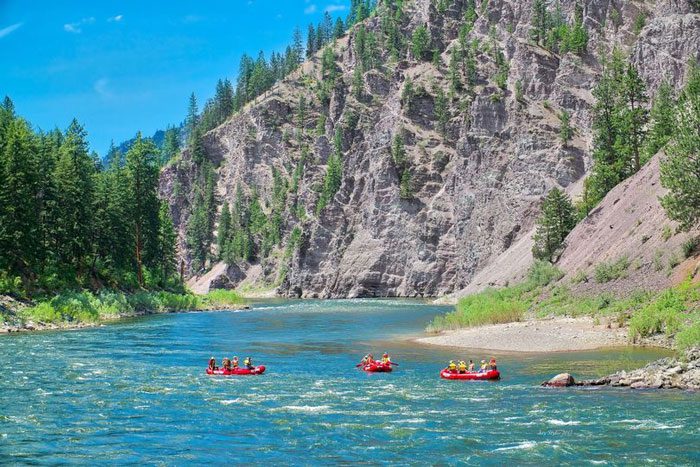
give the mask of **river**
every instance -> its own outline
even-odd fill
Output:
[[[578,377],[599,376],[616,369],[638,367],[660,355],[655,351],[628,349],[543,355],[497,355],[503,378],[499,383],[440,381],[437,373],[451,357],[482,359],[492,355],[462,353],[415,345],[407,337],[420,334],[427,321],[447,308],[412,301],[390,300],[271,301],[255,304],[251,310],[155,315],[91,329],[0,336],[0,463],[163,463],[167,464],[261,462],[266,464],[377,463],[396,462],[404,464],[446,463],[521,464],[561,463],[700,464],[700,395],[674,391],[635,391],[605,388],[544,389],[537,384],[560,371],[571,371]],[[265,375],[252,377],[210,377],[203,374],[209,357],[251,355],[268,369]],[[387,349],[400,366],[391,374],[365,374],[353,366],[368,350],[378,354]]]

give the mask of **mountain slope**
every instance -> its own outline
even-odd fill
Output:
[[[217,167],[217,201],[233,203],[238,186],[247,194],[258,193],[268,214],[273,202],[273,167],[289,180],[298,165],[304,169],[296,191],[288,193],[281,223],[282,241],[268,256],[260,259],[264,283],[277,285],[280,294],[307,297],[401,296],[437,296],[461,290],[506,251],[519,251],[514,264],[528,264],[527,234],[532,230],[542,197],[555,185],[574,191],[590,166],[590,111],[593,100],[590,92],[600,71],[599,55],[616,43],[630,51],[652,93],[664,77],[680,86],[687,60],[700,49],[700,15],[691,13],[687,4],[592,1],[583,4],[583,20],[590,36],[587,53],[557,55],[529,42],[532,2],[492,1],[477,5],[478,16],[468,36],[476,66],[476,81],[471,86],[463,69],[458,70],[460,90],[451,93],[450,55],[459,42],[459,32],[470,2],[406,1],[399,34],[407,37],[424,25],[439,56],[430,61],[416,59],[406,50],[396,60],[380,45],[377,66],[361,73],[362,92],[357,93],[357,70],[362,59],[356,52],[361,27],[383,38],[386,2],[379,2],[378,13],[333,45],[338,71],[327,101],[319,91],[325,81],[321,53],[204,138],[207,157]],[[171,201],[183,261],[191,273],[195,273],[185,239],[196,169],[187,150],[180,160],[164,169],[160,192]],[[343,174],[341,186],[326,208],[315,214],[336,132],[341,138]],[[568,111],[577,133],[565,147],[559,140],[559,112]],[[390,151],[397,133],[405,142],[406,162],[398,164]],[[410,172],[409,196],[400,192],[404,165]],[[295,226],[302,230],[301,241],[286,247]],[[634,19],[644,14],[648,20],[637,34]],[[248,265],[242,264],[230,286],[241,280]],[[567,2],[562,13],[573,19],[575,6]],[[499,76],[504,70],[504,60],[508,65],[502,90]],[[493,273],[507,276],[507,268]],[[406,96],[407,82],[414,90]]]

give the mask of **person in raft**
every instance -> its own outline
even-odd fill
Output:
[[[381,362],[384,364],[390,363],[391,361],[388,353],[385,352],[382,357]]]
[[[475,370],[475,366],[473,360],[470,359],[469,361],[468,370],[470,372],[474,372]]]
[[[481,363],[479,372],[482,373],[487,371],[487,364],[485,360],[481,360]]]
[[[459,374],[460,373],[466,373],[467,369],[467,365],[466,365],[465,361],[460,361],[458,365]]]
[[[214,357],[212,356],[209,361],[209,366],[207,367],[211,370],[217,370],[216,361]]]
[[[450,360],[448,366],[448,370],[451,372],[456,372],[457,370],[457,365],[454,360]]]
[[[222,365],[225,371],[226,370],[230,370],[231,368],[231,364],[230,359],[225,357],[225,358],[222,359]]]
[[[232,360],[232,368],[235,369],[239,368],[239,358],[236,356],[234,356]]]
[[[495,357],[491,357],[489,364],[489,366],[488,364],[490,370],[497,370],[496,360]]]
[[[247,368],[252,370],[254,367],[252,360],[252,358],[248,356],[248,357],[245,358],[244,363],[244,364]]]

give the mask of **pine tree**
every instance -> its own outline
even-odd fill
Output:
[[[191,138],[194,133],[196,127],[199,122],[198,108],[196,96],[192,93],[189,99],[188,110],[185,122],[185,126],[188,136]]]
[[[222,258],[227,247],[227,243],[230,235],[232,220],[228,202],[225,201],[223,204],[220,217],[217,235],[218,253],[220,258]]]
[[[345,34],[345,26],[341,18],[336,18],[333,31],[333,38],[337,40]]]
[[[677,108],[677,125],[673,137],[666,147],[667,156],[661,162],[661,184],[670,191],[660,200],[669,218],[679,222],[681,228],[686,230],[698,225],[700,218],[700,66],[696,63],[692,63],[689,69],[689,74],[687,82],[679,99],[679,104]]]
[[[26,280],[33,278],[38,266],[40,253],[39,232],[40,220],[39,215],[40,211],[37,195],[40,174],[35,154],[37,150],[35,138],[26,122],[19,118],[13,118],[7,126],[3,140],[3,151],[0,155],[0,179],[4,182],[0,183],[0,269],[4,268]]]
[[[161,156],[160,164],[163,165],[178,155],[180,148],[179,132],[178,128],[174,127],[170,127],[166,129],[164,137],[163,146],[161,152]]]
[[[160,283],[161,287],[167,286],[168,280],[176,270],[176,245],[177,235],[175,231],[169,208],[167,203],[162,202],[159,209],[158,234],[158,258],[160,262]]]
[[[615,147],[624,165],[621,175],[623,179],[639,171],[641,164],[641,157],[648,119],[646,87],[634,64],[628,63],[623,78],[620,92],[621,104],[621,110],[618,123],[619,127],[618,138]]]
[[[396,166],[399,171],[404,170],[407,160],[407,158],[403,138],[400,132],[397,133],[394,137],[391,150],[392,158]]]
[[[417,60],[423,60],[428,50],[430,39],[427,28],[423,25],[417,27],[414,31],[412,35],[412,45],[411,50],[413,57]]]
[[[288,71],[289,72],[293,71],[300,64],[301,64],[304,51],[301,30],[297,27],[294,31],[293,35],[292,44],[290,51],[291,52],[288,56],[291,67]]]
[[[317,51],[316,34],[313,24],[309,24],[307,30],[307,36],[306,57],[311,58],[315,53]]]
[[[157,149],[151,140],[143,139],[139,132],[133,145],[126,155],[126,169],[129,191],[132,200],[128,215],[132,227],[134,259],[138,284],[142,288],[145,284],[143,270],[145,266],[157,264],[160,202],[157,196],[158,180]]]
[[[570,114],[567,110],[562,110],[558,116],[560,121],[560,128],[559,132],[560,140],[565,148],[573,136],[573,129],[570,124]]]
[[[56,166],[55,175],[58,196],[57,200],[58,212],[56,226],[56,243],[60,265],[71,265],[78,279],[83,279],[86,271],[87,260],[92,250],[93,226],[93,204],[96,163],[88,154],[85,129],[74,119],[66,132],[64,140],[60,150],[60,156]]]
[[[554,262],[559,255],[565,239],[568,234],[576,225],[576,217],[574,207],[569,197],[563,192],[557,188],[553,188],[548,194],[543,203],[542,208],[542,213],[537,222],[536,232],[534,236],[534,245],[532,250],[533,256],[537,259]]]
[[[532,13],[530,36],[535,43],[540,44],[544,44],[549,28],[549,15],[547,11],[547,6],[544,0],[534,0],[533,4]]]
[[[435,116],[438,122],[438,129],[441,134],[445,136],[447,129],[447,125],[449,121],[450,117],[448,106],[447,99],[444,92],[441,87],[437,89],[437,94],[435,98]]]
[[[413,196],[412,183],[412,179],[410,171],[407,167],[403,171],[400,182],[400,190],[399,194],[401,199],[411,199]]]
[[[643,163],[649,160],[660,150],[664,147],[674,133],[676,125],[675,117],[676,105],[673,94],[673,90],[671,86],[668,82],[664,82],[659,88],[655,97],[650,113],[650,127],[645,142]]]

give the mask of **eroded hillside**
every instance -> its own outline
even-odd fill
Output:
[[[321,52],[271,90],[204,137],[206,157],[216,168],[216,204],[235,204],[240,191],[247,198],[259,195],[264,214],[277,217],[280,241],[265,249],[256,239],[254,260],[219,267],[205,281],[228,287],[246,281],[277,286],[279,294],[307,297],[399,296],[436,296],[459,291],[506,252],[521,251],[492,273],[513,276],[530,261],[528,241],[543,196],[555,185],[574,193],[590,166],[592,89],[601,70],[601,60],[615,44],[629,52],[652,94],[664,78],[679,87],[688,61],[700,48],[700,15],[691,13],[688,3],[585,1],[579,11],[575,2],[562,2],[562,15],[572,24],[579,13],[589,38],[585,52],[552,53],[531,40],[533,2],[497,1],[472,2],[415,0],[405,2],[400,16],[389,2],[380,2],[374,15],[334,44],[331,52]],[[186,240],[198,168],[187,150],[161,174],[161,193],[170,200],[179,238],[180,252],[190,275],[201,271],[193,264]],[[330,160],[339,155],[342,165],[341,184],[324,208],[318,209]],[[561,111],[569,112],[575,136],[565,145],[559,136]],[[424,26],[430,42],[419,58],[411,44],[411,37]],[[407,43],[398,49],[390,45],[398,37]],[[219,252],[212,243],[210,268]],[[367,45],[367,33],[376,38]]]

